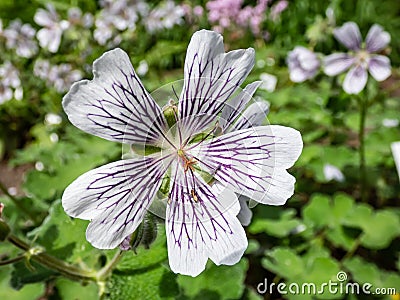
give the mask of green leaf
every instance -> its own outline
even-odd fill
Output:
[[[136,249],[136,253],[133,251],[128,251],[123,255],[116,268],[117,270],[122,271],[127,271],[140,269],[150,267],[156,264],[166,261],[168,256],[166,245],[166,241],[165,226],[159,225],[158,231],[158,235],[155,241],[151,244],[149,249],[145,249],[142,245]],[[112,257],[113,253],[109,252],[107,254],[108,257]]]
[[[294,209],[284,209],[276,207],[266,207],[264,208],[260,208],[260,212],[257,213],[254,218],[253,221],[248,228],[249,232],[255,234],[259,233],[264,232],[272,236],[279,237],[284,237],[289,235],[294,230],[303,223],[299,219],[295,218],[296,212]]]
[[[48,269],[37,263],[33,261],[29,261],[30,268],[28,269],[26,262],[22,261],[14,264],[13,269],[11,275],[10,283],[13,288],[18,290],[22,288],[27,284],[36,283],[40,282],[45,281],[54,276],[57,275],[57,272]]]
[[[330,197],[320,194],[313,194],[310,200],[303,210],[303,217],[306,222],[318,228],[329,225],[331,223],[332,219],[330,200]]]
[[[96,265],[102,252],[99,250],[94,248],[87,242],[85,234],[88,221],[77,219],[73,219],[68,216],[63,209],[60,200],[56,200],[49,209],[49,214],[45,219],[41,225],[29,233],[28,236],[34,238],[36,242],[45,248],[46,252],[57,257],[57,258],[64,259],[71,263],[81,263],[84,261],[87,265],[92,267]]]
[[[177,280],[179,285],[182,289],[185,297],[183,299],[230,299],[237,299],[241,297],[244,291],[245,286],[244,283],[246,273],[248,266],[248,261],[243,257],[240,262],[232,266],[217,266],[210,262],[205,270],[201,274],[194,278],[187,276],[179,275]]]
[[[44,294],[44,283],[37,283],[25,285],[21,281],[24,281],[26,278],[21,279],[20,283],[15,282],[14,286],[10,285],[9,282],[11,279],[11,267],[7,266],[2,266],[0,274],[0,299],[9,300],[7,299],[18,300],[25,300],[38,299],[40,295]],[[23,276],[26,275],[23,273],[19,273]],[[39,280],[35,282],[40,282]]]
[[[361,244],[366,247],[372,249],[382,249],[387,247],[395,237],[400,236],[400,221],[398,216],[396,213],[389,210],[380,210],[374,213],[370,206],[364,204],[360,204],[351,211],[353,212],[346,217],[346,225],[361,228],[363,231],[361,238]]]
[[[98,291],[98,287],[96,283],[92,282],[84,285],[78,282],[73,281],[63,278],[58,278],[55,285],[57,289],[59,295],[61,299],[66,300],[99,300]]]
[[[262,265],[267,269],[275,273],[284,278],[293,278],[303,273],[305,267],[303,262],[301,258],[292,249],[283,247],[277,247],[272,250],[265,253],[267,257],[262,259]]]
[[[108,282],[106,287],[107,291],[104,299],[115,300],[119,300],[123,299],[130,300],[141,299],[146,300],[171,299],[175,299],[179,293],[178,286],[176,282],[176,275],[171,272],[161,264],[155,264],[157,265],[142,269],[123,272],[116,270]]]
[[[357,282],[362,284],[366,283],[370,283],[372,286],[371,292],[375,288],[396,288],[400,287],[400,274],[393,272],[384,271],[380,269],[374,264],[367,261],[360,257],[354,257],[349,259],[348,259],[343,262],[344,267],[351,273],[353,279]]]

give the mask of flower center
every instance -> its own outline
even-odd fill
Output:
[[[192,157],[193,158],[190,158],[185,154],[184,150],[180,149],[177,152],[178,155],[182,160],[184,168],[184,171],[185,173],[190,169],[193,173],[194,169],[193,164],[194,166],[197,162],[197,160]]]
[[[366,68],[368,65],[368,61],[369,63],[370,56],[369,52],[368,52],[364,50],[360,50],[357,54],[356,56],[357,62],[356,60],[357,65],[361,65],[361,66]]]

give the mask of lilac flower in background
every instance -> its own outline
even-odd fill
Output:
[[[36,54],[38,50],[38,47],[34,37],[36,33],[35,29],[29,24],[23,24],[19,19],[13,21],[9,24],[8,28],[4,30],[3,34],[6,39],[6,47],[9,49],[15,49],[18,56],[26,58],[29,58]]]
[[[155,8],[150,11],[149,15],[144,18],[144,24],[147,30],[151,33],[155,32],[162,29],[170,29],[175,25],[179,25],[183,24],[183,18],[185,15],[185,11],[184,7],[180,5],[176,5],[174,1],[165,1]]]
[[[147,60],[143,60],[141,61],[140,61],[139,65],[136,71],[139,76],[143,76],[147,74],[148,70],[148,65],[146,61]]]
[[[75,83],[63,100],[63,107],[70,121],[80,129],[106,139],[130,145],[154,146],[161,151],[142,156],[138,154],[131,158],[111,163],[83,174],[66,189],[62,198],[63,207],[70,216],[91,220],[86,233],[87,240],[97,248],[108,249],[117,247],[138,228],[150,206],[163,181],[169,182],[169,188],[166,192],[166,227],[169,263],[173,272],[194,276],[202,272],[209,258],[217,264],[233,265],[239,261],[247,247],[247,238],[237,216],[241,208],[236,195],[243,195],[264,204],[281,205],[293,194],[295,179],[285,170],[292,166],[300,154],[302,147],[301,135],[296,130],[281,126],[255,126],[263,113],[263,104],[256,102],[245,108],[260,83],[251,83],[244,90],[236,92],[254,65],[254,49],[225,52],[222,37],[214,32],[203,30],[194,34],[188,47],[184,70],[184,85],[177,104],[171,103],[162,110],[145,89],[134,71],[127,54],[119,48],[105,53],[93,64],[94,80]],[[210,182],[203,177],[205,172],[213,178]]]
[[[382,50],[387,47],[390,41],[390,37],[389,33],[384,31],[382,27],[376,24],[371,27],[367,35],[364,46],[359,28],[357,24],[353,22],[347,22],[341,27],[334,29],[334,35],[337,40],[351,51],[348,53],[335,53],[324,58],[324,72],[330,76],[334,76],[344,72],[349,69],[343,83],[343,88],[347,94],[357,94],[363,90],[367,82],[368,76],[368,71],[375,80],[382,81],[388,78],[391,74],[391,67],[389,58],[383,55],[373,54]]]
[[[398,127],[400,122],[399,121],[398,119],[390,119],[386,118],[382,120],[382,124],[384,127],[391,128]]]
[[[314,77],[319,69],[320,65],[320,61],[315,53],[302,46],[296,46],[293,50],[289,52],[287,59],[288,68],[289,68],[290,77],[291,81],[296,82],[303,82],[306,80]]]
[[[18,70],[8,61],[0,66],[0,104],[5,102],[14,98],[18,100],[21,100],[23,96],[23,92],[20,79]]]
[[[78,70],[74,70],[70,64],[51,65],[49,61],[45,60],[36,60],[34,67],[34,74],[40,78],[46,81],[47,85],[56,89],[60,93],[68,91],[72,84],[78,80],[82,79],[82,72]]]
[[[275,90],[277,83],[277,77],[271,74],[265,73],[261,73],[260,76],[262,83],[260,86],[260,89],[263,89],[269,92],[273,92]]]
[[[139,15],[147,14],[148,8],[148,4],[142,1],[120,0],[104,0],[100,2],[102,9],[96,18],[95,23],[96,28],[94,32],[94,39],[101,45],[105,45],[113,36],[115,30],[122,31],[129,30],[134,31],[136,28],[136,24],[139,18]]]
[[[333,165],[329,164],[325,164],[323,168],[323,171],[325,179],[328,181],[334,180],[340,182],[342,182],[346,179],[345,178],[343,174],[340,170],[340,169]]]
[[[34,21],[43,28],[39,30],[37,34],[37,38],[41,47],[44,48],[53,53],[56,53],[58,50],[60,45],[63,32],[69,27],[69,22],[65,20],[61,20],[54,7],[52,4],[48,3],[46,6],[46,10],[39,8],[34,16]]]
[[[88,13],[82,14],[82,12],[80,8],[76,7],[73,7],[68,10],[68,21],[70,25],[79,26],[81,26],[85,28],[90,28],[93,24],[94,19],[92,14]]]

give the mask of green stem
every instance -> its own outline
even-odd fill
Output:
[[[22,260],[26,257],[25,254],[21,254],[23,255],[20,255],[14,258],[8,260],[4,260],[0,261],[0,266],[11,264],[15,263]]]
[[[37,220],[36,216],[32,215],[32,213],[24,206],[23,206],[19,200],[8,192],[8,190],[2,182],[0,180],[0,190],[13,202],[16,207],[20,210],[27,216],[32,220],[35,221]]]
[[[50,269],[54,270],[67,277],[71,279],[78,280],[88,280],[97,282],[97,273],[94,271],[88,271],[78,268],[67,263],[43,252],[41,253],[33,254],[30,259],[34,260]],[[13,235],[9,235],[7,240],[17,247],[29,253],[32,249],[28,244]]]
[[[367,112],[367,103],[363,99],[359,99],[360,111],[359,136],[359,164],[360,182],[361,198],[362,202],[366,202],[367,201],[366,178],[366,172],[365,149],[365,124]]]
[[[124,252],[122,250],[118,249],[117,253],[114,256],[102,269],[97,272],[97,276],[98,280],[104,280],[109,274],[113,269],[116,264],[118,263]]]

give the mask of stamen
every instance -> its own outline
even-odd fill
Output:
[[[194,201],[197,202],[198,202],[198,197],[194,189],[191,189],[191,195]]]

